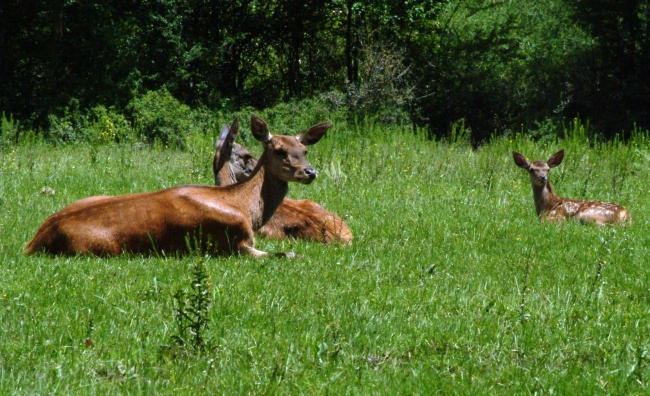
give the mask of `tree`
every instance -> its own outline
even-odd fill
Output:
[[[650,128],[650,45],[650,0],[625,0],[614,2],[603,0],[586,1],[569,0],[575,20],[594,38],[596,45],[593,51],[581,54],[582,67],[575,70],[574,96],[573,111],[592,120],[592,124],[603,134],[610,137],[624,129],[631,130],[634,123],[645,128]]]

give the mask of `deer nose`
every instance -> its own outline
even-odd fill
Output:
[[[317,177],[317,172],[314,168],[310,167],[308,167],[306,168],[299,173],[301,173],[306,177],[313,180],[314,179]]]

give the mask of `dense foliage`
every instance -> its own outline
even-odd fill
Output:
[[[478,142],[496,133],[525,130],[543,131],[574,117],[589,119],[594,132],[609,138],[622,130],[630,131],[635,123],[644,128],[650,127],[650,58],[650,0],[603,1],[545,0],[534,2],[504,2],[492,0],[326,1],[189,0],[117,1],[94,2],[70,0],[6,0],[0,3],[0,111],[31,127],[52,128],[52,117],[66,117],[73,108],[84,114],[98,106],[128,117],[133,102],[151,91],[165,90],[189,107],[232,110],[247,106],[264,108],[294,99],[315,98],[360,116],[371,115],[387,122],[406,120],[429,126],[431,135],[447,135],[450,124],[463,118]]]

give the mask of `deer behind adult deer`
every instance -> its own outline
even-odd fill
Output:
[[[259,229],[273,214],[284,198],[288,190],[288,182],[311,183],[318,175],[305,159],[306,145],[316,144],[331,126],[331,123],[319,124],[296,136],[271,135],[267,124],[256,115],[251,115],[252,135],[263,144],[263,152],[250,177],[243,183],[222,187],[188,185],[152,192],[111,197],[92,197],[69,205],[46,219],[30,242],[26,244],[25,255],[42,251],[54,254],[76,254],[117,255],[125,252],[136,253],[148,253],[154,251],[168,253],[183,252],[196,248],[223,254],[234,252],[258,257],[265,256],[266,252],[255,249],[254,230]],[[236,137],[238,130],[238,123],[237,119],[229,129]]]
[[[346,223],[339,217],[333,213],[326,210],[320,205],[310,200],[297,200],[285,198],[270,219],[256,232],[265,237],[275,239],[283,239],[290,237],[326,243],[337,242],[348,245],[352,243],[353,235]],[[257,159],[247,150],[235,141],[236,136],[224,129],[216,143],[213,164],[216,185],[224,186],[244,181],[249,178],[257,163]]]
[[[631,217],[625,208],[615,203],[608,202],[577,200],[562,198],[556,194],[548,178],[549,170],[561,164],[564,156],[564,150],[560,150],[547,161],[538,161],[530,162],[520,153],[513,151],[513,158],[517,166],[528,171],[532,186],[535,205],[537,214],[541,221],[559,222],[569,219],[574,219],[584,222],[598,225],[631,223]]]

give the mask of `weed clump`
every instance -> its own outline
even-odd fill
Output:
[[[171,336],[171,345],[164,346],[161,351],[162,355],[174,357],[181,355],[200,355],[210,349],[210,343],[206,335],[209,329],[210,322],[208,315],[212,302],[210,296],[210,278],[201,258],[191,267],[192,277],[189,291],[178,289],[174,294],[174,317],[177,329],[177,333]]]

